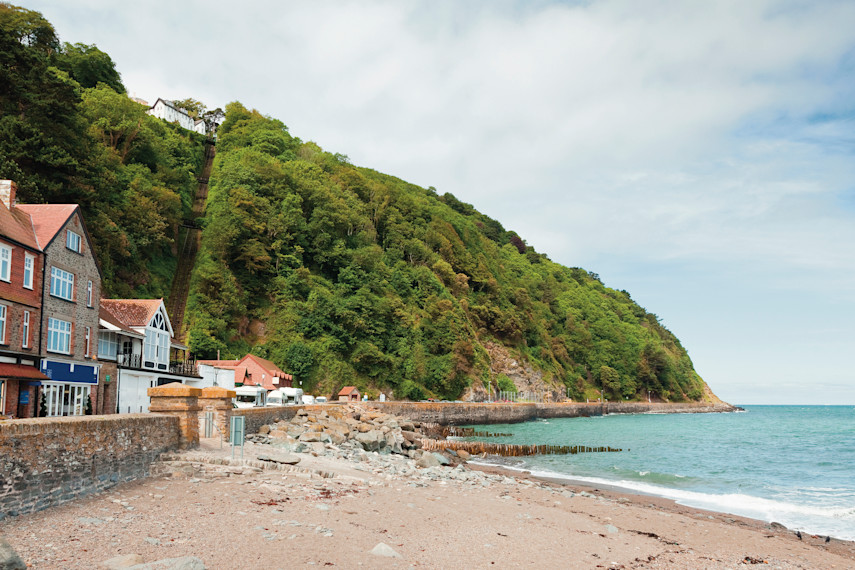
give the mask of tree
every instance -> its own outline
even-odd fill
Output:
[[[175,106],[183,110],[194,119],[200,119],[206,111],[205,105],[201,102],[192,98],[185,98],[187,99],[173,100]]]
[[[110,56],[93,45],[64,43],[62,49],[55,57],[55,63],[58,68],[64,70],[84,88],[94,88],[100,83],[105,84],[118,93],[125,94],[125,88],[113,61]]]

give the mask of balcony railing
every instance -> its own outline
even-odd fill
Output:
[[[199,377],[195,361],[172,361],[168,364],[143,359],[142,355],[138,354],[117,354],[117,363],[119,367],[141,370],[147,370],[183,376],[188,376]]]
[[[196,362],[194,361],[171,361],[169,367],[170,374],[189,376],[199,376],[197,369]]]

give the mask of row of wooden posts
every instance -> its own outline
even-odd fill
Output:
[[[443,440],[422,440],[423,449],[431,451],[440,451],[445,449],[462,450],[474,455],[484,454],[510,457],[536,455],[560,455],[586,453],[619,452],[624,450],[605,446],[596,447],[576,445],[538,445],[504,444],[475,441]]]

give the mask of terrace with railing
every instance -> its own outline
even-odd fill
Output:
[[[155,371],[181,376],[200,377],[197,368],[196,362],[191,360],[176,360],[170,361],[168,365],[165,363],[157,363],[150,360],[145,360],[141,354],[117,354],[117,364],[120,368],[124,368],[140,370]]]

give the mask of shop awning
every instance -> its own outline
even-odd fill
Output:
[[[39,371],[36,367],[27,365],[4,363],[0,363],[0,377],[4,378],[30,380],[51,380],[46,375]]]

